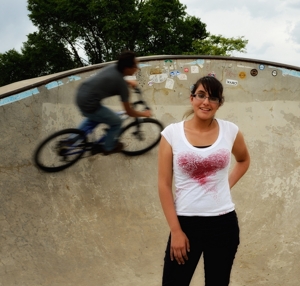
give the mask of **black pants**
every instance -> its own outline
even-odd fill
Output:
[[[163,286],[188,286],[192,278],[194,272],[203,252],[205,279],[205,286],[228,286],[230,281],[230,274],[235,255],[239,244],[239,229],[237,217],[235,211],[221,216],[207,217],[189,217],[179,216],[179,221],[182,229],[188,237],[190,244],[190,251],[188,254],[188,259],[184,265],[179,265],[175,259],[171,262],[170,255],[170,236],[169,238],[165,255],[165,260],[163,272]]]

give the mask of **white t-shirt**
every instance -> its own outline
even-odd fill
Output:
[[[162,134],[172,148],[173,154],[173,170],[175,182],[175,203],[177,215],[184,216],[216,216],[224,214],[234,210],[234,204],[232,201],[228,179],[228,173],[230,165],[232,147],[239,129],[235,124],[225,120],[217,119],[219,127],[219,132],[217,140],[210,147],[202,148],[198,148],[191,145],[186,138],[184,130],[184,121],[177,123],[171,124],[162,131]]]

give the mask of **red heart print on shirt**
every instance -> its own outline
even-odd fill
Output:
[[[179,155],[177,162],[178,165],[182,168],[183,172],[190,176],[193,179],[199,182],[200,185],[204,185],[208,182],[208,177],[215,175],[217,171],[222,169],[226,167],[229,163],[230,159],[230,152],[226,149],[221,149],[213,153],[206,157],[204,157],[196,153],[192,152],[183,153]]]

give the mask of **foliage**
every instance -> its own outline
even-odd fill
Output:
[[[18,53],[16,50],[12,49],[2,54],[0,54],[0,86],[19,81],[26,79],[26,63],[24,62],[22,54]]]
[[[43,34],[41,32],[37,33],[33,33],[28,35],[28,40],[23,46],[22,51],[24,60],[27,64],[31,75],[34,75],[34,77],[41,76],[54,73],[59,72],[77,67],[72,58],[69,50],[60,42],[53,39],[48,39],[47,34]]]
[[[68,49],[61,43],[52,41],[47,39],[47,35],[43,35],[39,33],[28,34],[28,41],[23,46],[20,53],[13,49],[3,54],[0,54],[0,86],[6,85],[14,82],[37,77],[58,72],[65,70],[72,69],[77,67],[72,58]]]
[[[196,40],[192,43],[193,49],[194,50],[190,53],[186,53],[189,54],[212,55],[226,56],[230,56],[233,51],[238,51],[242,53],[246,53],[246,46],[249,40],[245,40],[243,36],[242,37],[234,38],[227,38],[223,37],[220,35],[209,35],[206,39],[202,40]]]
[[[186,7],[177,0],[92,0],[79,0],[75,1],[67,0],[28,0],[29,17],[39,30],[50,37],[54,37],[69,47],[75,60],[83,65],[84,63],[78,54],[79,47],[83,48],[90,64],[113,60],[124,49],[134,50],[139,55],[145,56],[159,54],[179,54],[192,51],[192,40],[207,38],[206,25],[197,18],[188,16],[185,11]]]

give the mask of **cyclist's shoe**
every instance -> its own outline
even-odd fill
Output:
[[[91,149],[91,155],[94,155],[99,153],[103,153],[104,151],[103,147],[101,146],[103,145],[97,144],[93,144],[92,148]]]
[[[109,151],[105,151],[104,149],[103,154],[104,155],[109,155],[114,153],[118,153],[122,151],[124,147],[124,144],[120,142],[118,142],[115,148]]]

